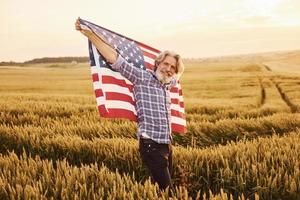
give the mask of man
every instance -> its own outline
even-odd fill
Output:
[[[177,81],[180,77],[184,70],[184,66],[179,55],[169,51],[165,51],[158,55],[155,61],[154,71],[140,69],[130,65],[116,50],[106,43],[105,39],[95,34],[91,31],[80,27],[79,19],[78,18],[75,24],[76,29],[86,36],[90,40],[105,59],[110,63],[112,68],[122,74],[122,75],[133,83],[133,93],[136,103],[135,109],[136,107],[138,122],[138,127],[139,151],[143,162],[149,169],[155,182],[159,185],[160,189],[165,189],[168,187],[173,190],[173,187],[171,179],[172,165],[172,151],[171,118],[171,111],[170,107],[171,103],[170,95],[168,90],[173,86],[175,86]]]

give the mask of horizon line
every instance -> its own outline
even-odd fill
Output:
[[[233,54],[224,54],[212,56],[198,57],[182,57],[182,59],[205,59],[222,58],[231,57],[242,56],[246,56],[262,54],[273,53],[285,53],[297,51],[300,51],[300,49],[293,49],[289,50],[282,50],[266,51],[249,53],[245,53],[237,54],[239,53]],[[58,56],[60,57],[54,56],[55,57],[48,56],[44,56],[46,57],[38,57],[23,61],[24,62],[12,61],[14,60],[4,61],[0,61],[0,63],[3,62],[4,62],[23,63],[31,61],[35,59],[56,58],[60,58],[67,57],[65,58],[74,57],[78,58],[81,57],[85,57],[89,58],[89,56]]]

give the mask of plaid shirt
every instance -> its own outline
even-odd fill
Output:
[[[171,87],[176,85],[176,79],[172,78],[171,84],[161,84],[153,71],[141,69],[133,66],[128,63],[123,57],[119,55],[116,62],[111,65],[113,69],[119,72],[126,78],[133,83],[133,93],[136,103],[135,107],[137,112],[138,124],[138,131],[137,135],[139,139],[142,134],[147,136],[158,143],[171,143],[172,138],[171,131],[171,101],[169,91]]]

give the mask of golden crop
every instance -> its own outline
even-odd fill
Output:
[[[167,192],[159,192],[157,185],[151,183],[148,172],[140,160],[136,135],[137,127],[135,123],[119,119],[105,119],[99,117],[93,92],[88,64],[71,65],[67,64],[52,65],[48,64],[17,67],[0,67],[0,199],[169,199]],[[300,81],[298,74],[272,71],[272,66],[240,60],[235,62],[227,61],[187,62],[187,69],[181,81],[184,95],[188,133],[184,136],[178,135],[174,136],[174,167],[173,179],[177,189],[173,199],[300,199]]]

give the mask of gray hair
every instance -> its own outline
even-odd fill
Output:
[[[180,55],[172,51],[167,50],[162,52],[155,58],[155,62],[154,71],[156,71],[157,67],[166,57],[166,56],[170,56],[175,58],[176,60],[176,64],[175,68],[176,67],[175,71],[177,76],[177,80],[179,80],[180,77],[184,71],[184,65],[183,63]]]

